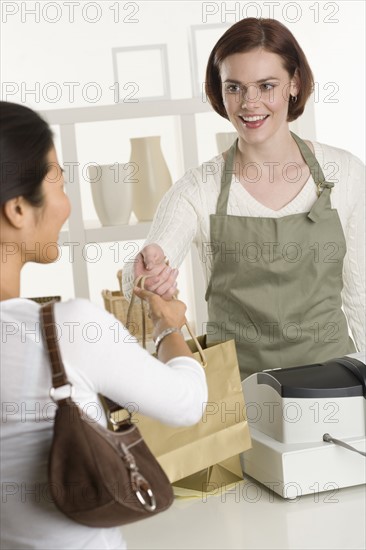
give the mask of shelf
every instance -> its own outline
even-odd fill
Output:
[[[120,103],[111,105],[49,110],[41,112],[50,124],[71,124],[86,123],[111,120],[126,119],[145,118],[161,116],[182,116],[200,113],[214,112],[209,102],[202,97],[194,98],[167,100],[142,101],[135,103]]]

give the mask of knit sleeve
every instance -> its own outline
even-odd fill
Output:
[[[168,260],[171,267],[176,268],[180,266],[187,254],[193,241],[196,237],[198,226],[198,221],[202,216],[202,200],[199,191],[195,174],[191,169],[179,180],[175,183],[162,199],[155,214],[150,231],[144,245],[155,243],[161,246]],[[130,300],[134,278],[133,268],[134,262],[128,262],[123,268],[123,291],[127,299]]]
[[[344,262],[343,275],[344,286],[342,296],[344,309],[358,352],[366,349],[365,337],[366,333],[365,322],[366,315],[365,280],[365,237],[366,233],[365,222],[365,169],[363,163],[356,157],[350,155],[346,193],[347,209],[349,213],[345,233],[347,252]]]

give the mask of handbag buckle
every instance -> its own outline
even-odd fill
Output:
[[[69,398],[73,398],[74,396],[74,386],[69,382],[67,382],[67,383],[61,386],[57,387],[58,388],[53,387],[50,389],[49,394],[52,400],[56,403],[59,401]],[[62,389],[66,387],[67,386],[69,386],[70,390],[68,395],[69,396],[55,397],[55,392]]]
[[[156,507],[156,499],[154,494],[149,483],[140,473],[134,457],[125,444],[121,442],[121,447],[123,454],[123,458],[127,465],[127,466],[130,471],[131,486],[137,498],[142,505],[146,510],[151,512],[155,511]],[[150,502],[147,501],[144,495],[147,495],[150,501]]]
[[[140,486],[136,491],[135,489],[135,493],[138,499],[143,506],[146,510],[151,512],[155,510],[156,508],[156,501],[155,497],[151,488],[147,483],[146,480],[144,480],[147,485],[147,487],[143,489],[145,494],[147,494],[150,500],[150,503],[146,501],[140,490]]]
[[[120,426],[131,423],[132,416],[128,410],[120,408],[122,409],[118,410],[118,415],[119,419],[117,420],[113,415],[117,413],[110,411],[109,410],[108,417],[108,418],[110,422],[113,426],[116,432]]]

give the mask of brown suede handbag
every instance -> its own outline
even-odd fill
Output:
[[[92,527],[111,527],[129,523],[152,516],[167,509],[173,502],[173,490],[166,475],[144,441],[137,427],[131,420],[130,415],[118,425],[116,431],[109,430],[88,418],[72,399],[72,385],[67,379],[58,344],[53,308],[55,303],[51,302],[41,308],[41,318],[43,325],[43,333],[49,354],[52,372],[52,387],[49,394],[58,406],[54,422],[53,439],[48,462],[48,480],[54,503],[60,511],[74,521]],[[55,393],[57,389],[69,385],[71,395],[57,400]]]

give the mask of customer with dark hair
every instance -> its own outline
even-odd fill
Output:
[[[206,328],[209,342],[235,338],[242,377],[264,369],[289,367],[328,359],[356,351],[365,350],[365,190],[363,166],[360,160],[347,151],[319,143],[305,141],[289,131],[289,123],[301,115],[313,88],[313,75],[302,49],[290,31],[277,20],[248,18],[238,22],[227,30],[214,47],[209,58],[206,75],[206,93],[215,111],[231,122],[238,134],[238,139],[228,151],[189,171],[174,185],[161,201],[144,247],[135,262],[124,268],[124,292],[129,295],[134,277],[141,274],[150,274],[146,287],[168,300],[176,291],[177,270],[194,240],[198,248],[206,280],[209,322]]]
[[[20,273],[26,262],[49,263],[57,259],[57,241],[59,232],[70,211],[69,199],[64,191],[64,179],[53,144],[51,129],[34,111],[20,105],[0,101],[0,192],[1,196],[0,229],[1,268],[0,273],[0,305],[2,340],[1,349],[1,398],[2,406],[1,461],[2,498],[1,511],[1,548],[8,549],[120,549],[126,546],[118,528],[104,529],[81,526],[62,515],[54,505],[47,484],[47,464],[52,436],[55,407],[49,396],[52,381],[48,356],[40,329],[40,304],[20,297]],[[180,331],[185,319],[185,306],[180,300],[167,302],[155,294],[137,289],[136,294],[147,301],[154,324],[154,336],[160,340],[157,360],[142,348],[121,323],[116,339],[116,319],[110,314],[86,300],[79,299],[55,304],[55,316],[61,353],[67,375],[75,390],[74,401],[96,421],[107,424],[97,394],[105,395],[121,405],[129,404],[139,411],[172,425],[181,426],[194,424],[201,418],[207,398],[207,387],[203,369],[194,359]],[[93,326],[98,333],[91,335],[85,332],[87,326]]]

